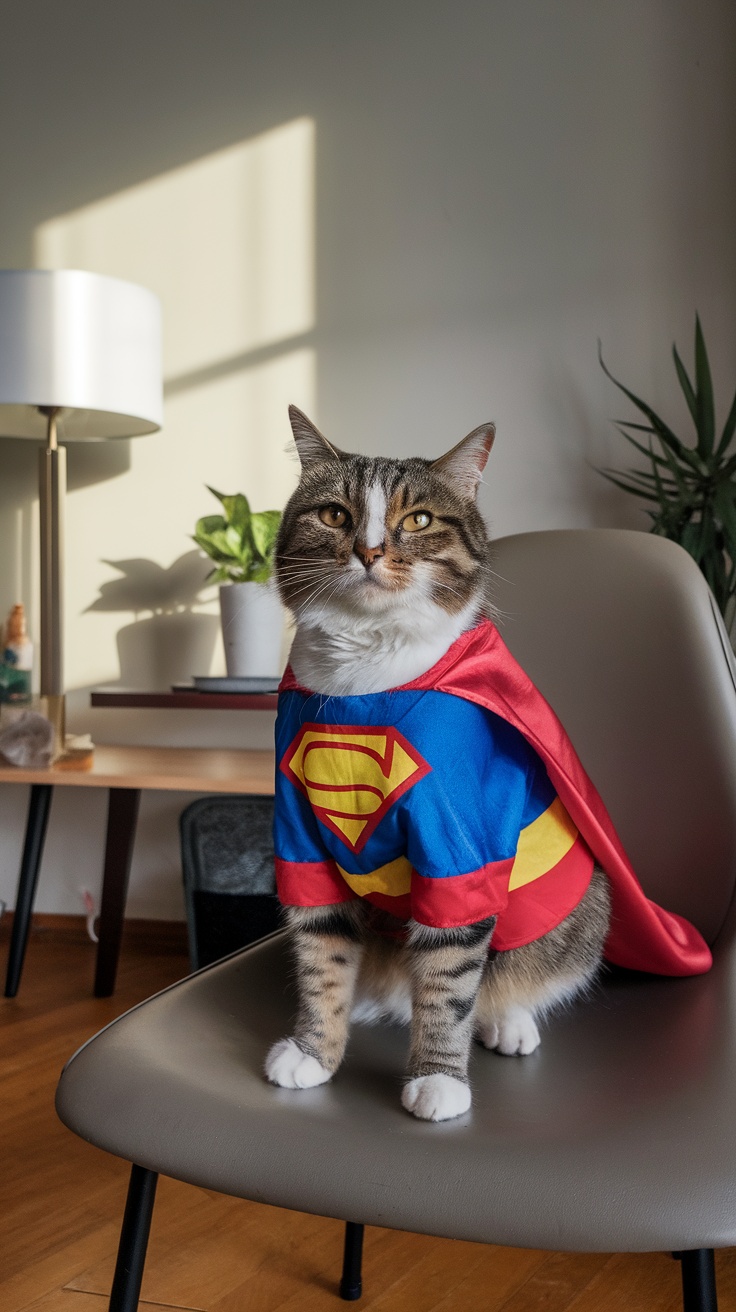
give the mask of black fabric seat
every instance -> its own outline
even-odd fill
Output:
[[[736,876],[736,697],[733,658],[706,585],[690,558],[669,542],[642,534],[592,530],[521,535],[498,543],[494,565],[505,639],[562,717],[585,764],[605,799],[648,893],[674,910],[689,916],[715,945],[715,968],[704,977],[674,980],[610,973],[590,997],[552,1020],[535,1055],[510,1060],[478,1049],[471,1064],[473,1111],[455,1121],[436,1125],[414,1121],[398,1105],[408,1035],[398,1027],[354,1028],[345,1064],[331,1084],[299,1093],[271,1088],[261,1074],[270,1042],[288,1032],[292,1010],[286,941],[280,933],[171,988],[119,1019],[77,1053],[62,1075],[56,1103],[62,1120],[82,1137],[136,1164],[112,1308],[135,1308],[155,1175],[159,1172],[235,1195],[348,1220],[494,1243],[568,1250],[695,1251],[684,1263],[689,1307],[712,1307],[708,1250],[736,1242],[736,1147],[732,1130],[736,1093],[736,955],[731,907]]]

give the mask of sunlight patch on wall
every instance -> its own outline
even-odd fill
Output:
[[[218,509],[204,483],[226,492],[246,491],[255,509],[281,507],[295,484],[298,466],[287,453],[289,434],[286,407],[291,400],[311,413],[315,406],[314,299],[314,123],[301,119],[40,225],[36,233],[35,264],[47,268],[82,268],[139,282],[159,294],[163,305],[166,400],[163,432],[130,442],[131,469],[111,480],[78,488],[69,494],[67,521],[67,687],[115,681],[120,673],[116,634],[146,613],[145,582],[147,561],[165,569],[193,548],[190,536],[197,517]],[[106,561],[138,562],[141,591],[139,614],[89,609],[117,572]],[[178,609],[214,614],[216,600],[190,600]],[[222,653],[216,653],[212,669],[220,667]]]
[[[137,281],[155,291],[164,305],[164,367],[167,380],[311,330],[314,323],[313,207],[314,121],[302,118],[41,225],[36,231],[35,258],[38,268],[84,268]]]

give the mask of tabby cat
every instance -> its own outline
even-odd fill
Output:
[[[377,729],[367,714],[379,693],[394,698],[438,663],[452,645],[492,613],[487,596],[489,538],[475,498],[496,431],[491,423],[480,426],[438,460],[373,458],[345,453],[330,443],[295,406],[289,415],[301,466],[301,479],[285,510],[277,546],[277,578],[282,599],[297,620],[290,662],[298,719],[276,734],[278,754],[288,747],[277,786],[277,835],[282,824],[289,855],[292,796],[304,803],[304,754],[315,742],[324,747],[334,724],[333,760],[338,749],[361,753],[375,771]],[[363,807],[379,805],[381,790],[337,784],[332,776],[313,785],[331,797],[341,786],[348,799],[325,818],[339,855],[328,861],[320,848],[319,825],[307,815],[307,860],[280,862],[286,873],[279,886],[296,958],[300,1001],[293,1037],[279,1040],[268,1053],[265,1070],[269,1081],[286,1088],[308,1088],[330,1080],[344,1057],[350,1019],[371,1021],[386,1017],[412,1023],[408,1070],[400,1101],[416,1117],[438,1122],[465,1113],[472,1103],[467,1071],[472,1038],[506,1056],[531,1054],[540,1043],[537,1018],[589,985],[599,966],[609,919],[607,878],[597,869],[581,901],[557,927],[526,946],[493,952],[495,915],[443,929],[392,915],[391,879],[402,881],[409,866],[405,855],[366,875],[341,869],[340,843],[359,847]],[[333,880],[338,869],[346,880],[335,894],[290,893],[289,879]],[[367,713],[359,723],[344,727],[342,698]],[[447,741],[444,752],[450,763],[462,744]],[[413,749],[396,729],[393,736],[407,754]],[[372,900],[355,894],[373,888]]]

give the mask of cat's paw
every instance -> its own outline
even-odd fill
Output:
[[[531,1013],[521,1006],[510,1009],[503,1019],[497,1022],[478,1026],[477,1037],[484,1046],[507,1056],[528,1055],[535,1051],[541,1041],[539,1031]]]
[[[265,1061],[265,1075],[270,1082],[283,1088],[300,1089],[315,1087],[328,1081],[332,1074],[324,1068],[315,1057],[303,1052],[293,1038],[279,1040],[270,1050]]]
[[[411,1079],[403,1088],[401,1100],[404,1108],[418,1118],[433,1121],[440,1121],[454,1118],[468,1111],[471,1105],[471,1091],[467,1084],[453,1077],[443,1074],[432,1074]]]

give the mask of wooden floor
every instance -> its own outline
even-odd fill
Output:
[[[20,996],[2,1003],[2,1098],[0,1194],[0,1312],[105,1312],[127,1182],[128,1166],[79,1141],[55,1119],[53,1092],[62,1063],[80,1043],[124,1009],[184,974],[187,960],[173,944],[162,950],[140,941],[125,946],[116,997],[102,1001],[90,997],[94,949],[77,933],[40,932],[32,937]],[[217,1312],[311,1312],[344,1307],[336,1293],[343,1233],[339,1223],[230,1199],[169,1180],[160,1181],[141,1305],[146,1312],[178,1308]],[[497,1312],[566,1312],[674,1312],[680,1305],[679,1265],[667,1255],[562,1255],[485,1246],[372,1229],[366,1235],[362,1308],[385,1312]],[[736,1312],[736,1261],[730,1252],[718,1255],[721,1310]]]

